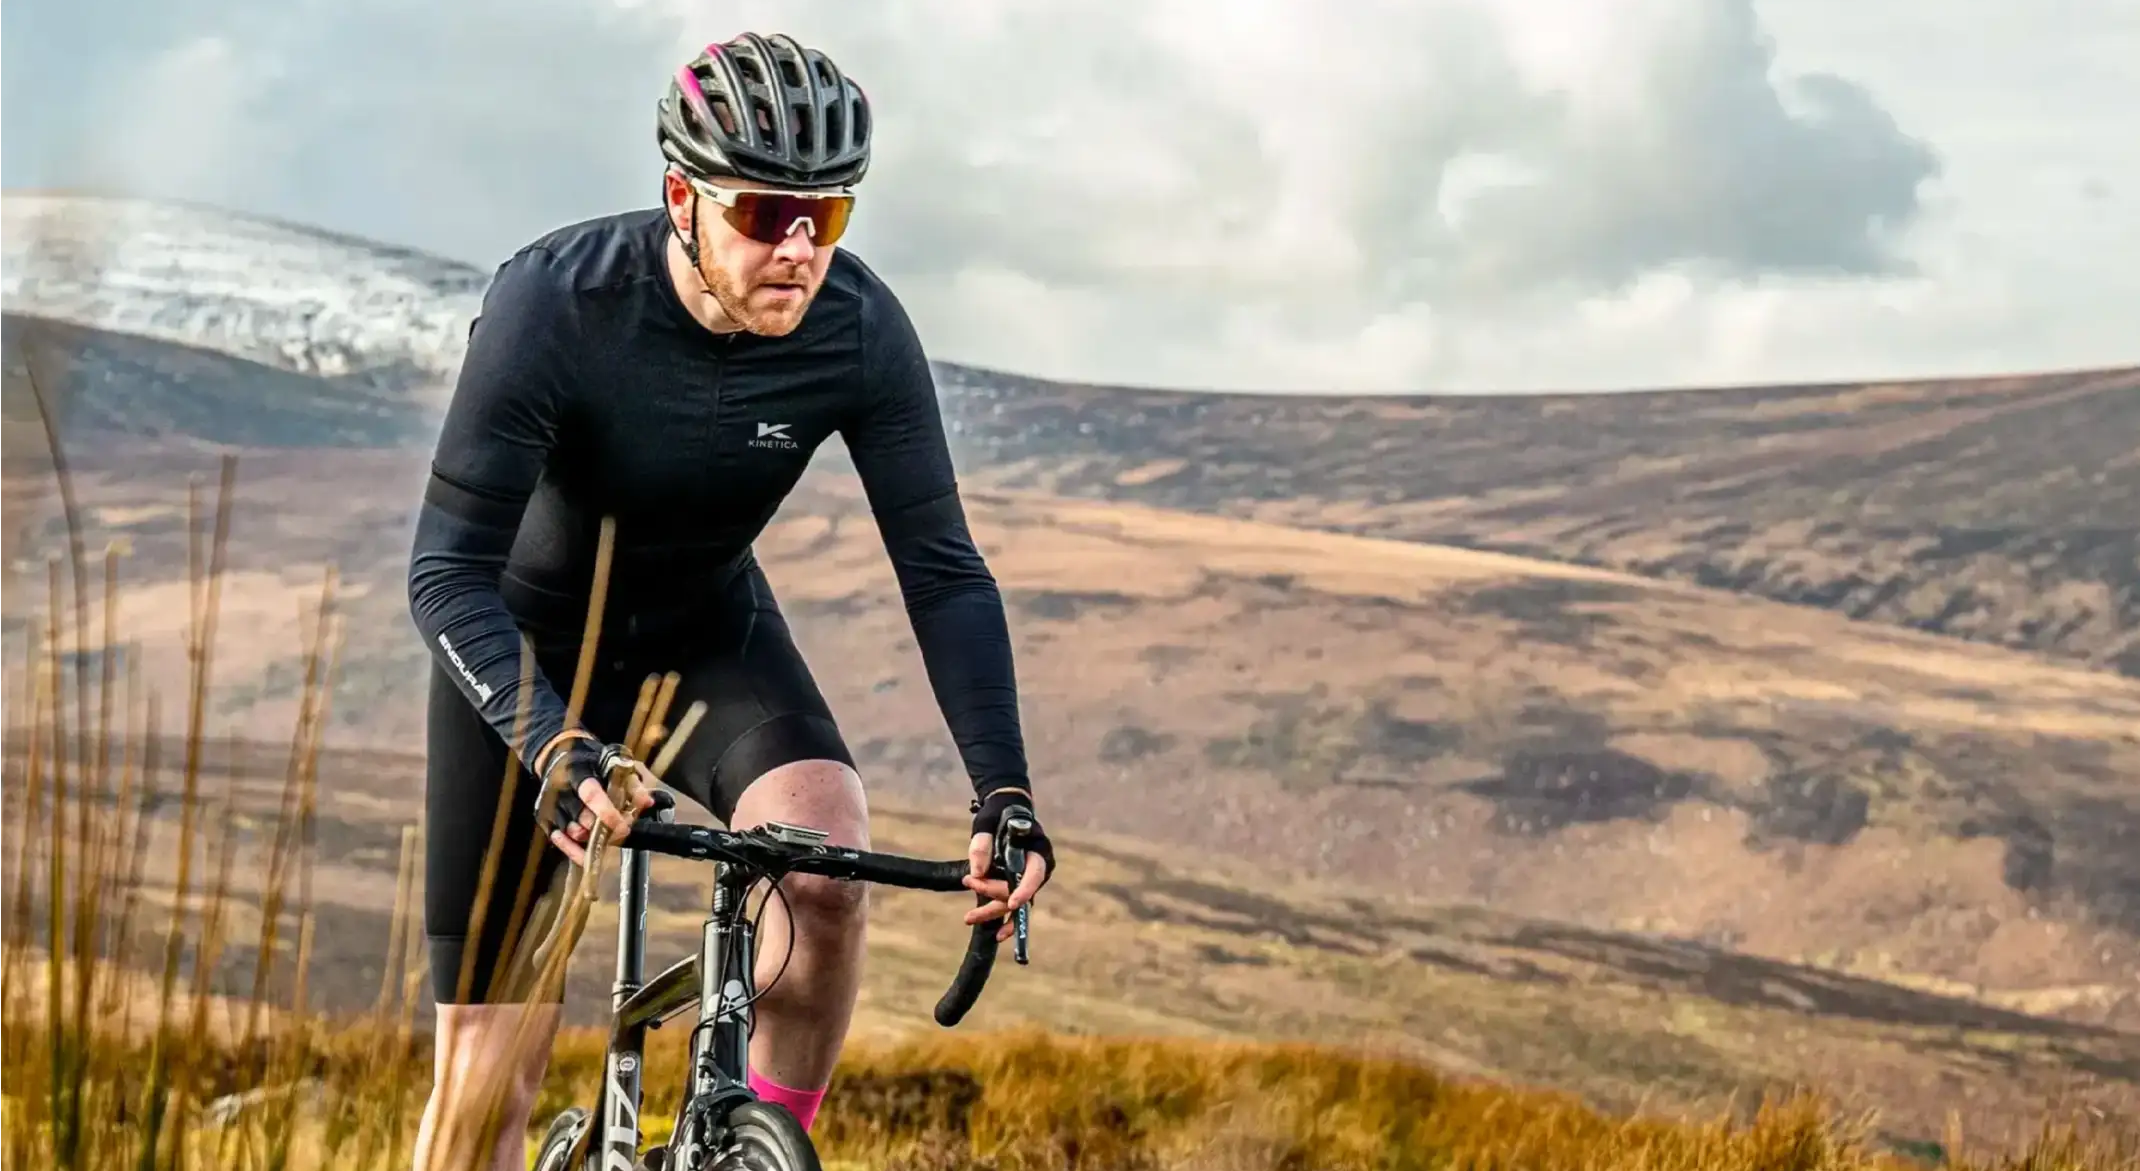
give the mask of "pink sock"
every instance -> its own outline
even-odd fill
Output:
[[[781,1105],[794,1115],[804,1130],[808,1132],[826,1092],[824,1087],[814,1090],[802,1090],[781,1085],[766,1078],[754,1069],[747,1072],[747,1085],[763,1100]]]

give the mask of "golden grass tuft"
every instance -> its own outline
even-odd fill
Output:
[[[1072,1037],[1026,1032],[972,1037],[938,1037],[851,1048],[834,1083],[816,1136],[829,1159],[904,1171],[1100,1171],[1394,1171],[1401,1168],[1462,1168],[1471,1171],[1833,1171],[1925,1165],[1882,1148],[1869,1118],[1838,1120],[1822,1099],[1810,1094],[1770,1099],[1741,1120],[1626,1119],[1600,1113],[1569,1095],[1449,1078],[1414,1063],[1314,1045]],[[2018,1158],[1969,1159],[1951,1151],[1949,1166],[2020,1171],[2140,1167],[2140,1133],[2088,1133],[2072,1126],[2048,1129],[2032,1151]]]
[[[217,611],[236,461],[224,458],[210,548],[200,547],[198,492],[191,497],[190,682],[180,760],[155,756],[161,697],[145,693],[115,621],[119,549],[105,551],[96,608],[78,515],[56,443],[53,451],[71,556],[49,562],[48,601],[9,676],[8,830],[4,872],[0,1140],[7,1167],[108,1171],[369,1171],[408,1167],[434,1059],[414,1022],[425,979],[414,906],[418,827],[404,832],[398,904],[387,938],[387,975],[368,1015],[328,1018],[308,1006],[305,986],[313,932],[311,872],[318,753],[340,646],[331,572],[310,615],[305,686],[269,851],[251,971],[230,977],[233,790],[204,791],[202,771]],[[1749,1119],[1700,1122],[1608,1117],[1565,1095],[1453,1079],[1413,1063],[1298,1044],[1227,1044],[1015,1032],[855,1044],[841,1063],[816,1135],[829,1167],[901,1171],[1606,1171],[1839,1171],[1907,1165],[1872,1139],[1871,1119],[1839,1121],[1813,1096],[1765,1102]],[[1972,1158],[1951,1135],[1946,1165],[2004,1171],[2101,1171],[2140,1168],[2140,1134],[2111,1124],[2051,1126],[2023,1153]],[[560,1037],[532,1124],[537,1133],[557,1107],[585,1103],[599,1065],[603,1034],[582,1028]],[[684,1039],[675,1028],[652,1035],[644,1116],[655,1140],[675,1108]],[[149,850],[177,851],[174,898],[146,898],[140,863]],[[535,978],[557,979],[580,920],[551,910],[568,927]],[[177,789],[177,841],[156,841],[154,811]],[[440,1164],[466,1163],[443,1136]],[[171,908],[154,923],[145,907]]]

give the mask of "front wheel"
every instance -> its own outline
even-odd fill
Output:
[[[743,1101],[732,1107],[719,1131],[724,1136],[717,1152],[702,1165],[704,1171],[823,1171],[817,1153],[797,1119],[785,1107],[762,1101]]]
[[[586,1123],[590,1113],[583,1107],[571,1107],[562,1111],[552,1120],[538,1147],[532,1171],[566,1171],[565,1161],[581,1127]]]

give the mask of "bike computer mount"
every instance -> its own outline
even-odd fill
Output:
[[[822,830],[773,821],[762,823],[762,829],[769,837],[787,844],[799,846],[813,846],[821,844],[829,838],[829,832]]]

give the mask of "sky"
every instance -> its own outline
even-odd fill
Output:
[[[652,108],[675,68],[704,43],[742,30],[787,31],[830,53],[871,95],[879,140],[847,246],[884,277],[909,309],[932,356],[1046,377],[1233,390],[1518,392],[1963,375],[2140,362],[2140,138],[2119,123],[2140,107],[2140,3],[2124,0],[1092,0],[1046,4],[1021,0],[741,0],[717,6],[673,0],[14,0],[0,46],[0,185],[90,187],[206,202],[426,249],[488,268],[550,227],[659,200]]]

